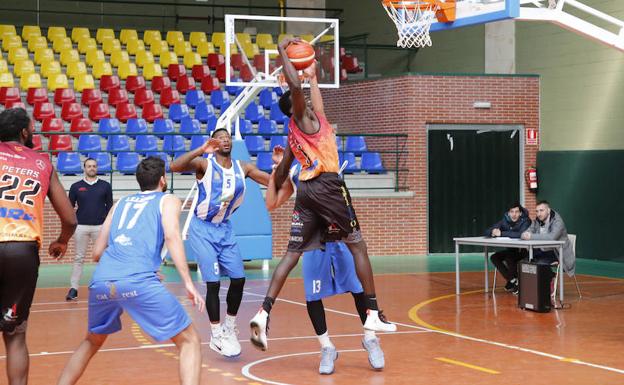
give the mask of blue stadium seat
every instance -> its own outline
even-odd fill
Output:
[[[269,152],[262,152],[257,155],[256,165],[260,170],[265,171],[270,173],[272,169],[272,154]]]
[[[218,120],[216,116],[210,116],[207,122],[206,131],[207,134],[211,134],[214,129],[216,128],[217,122]]]
[[[157,157],[161,158],[165,163],[165,167],[167,173],[168,172],[170,171],[169,164],[169,156],[164,152],[151,152],[147,154],[146,153],[146,157]]]
[[[185,102],[188,106],[192,108],[196,108],[197,105],[201,103],[205,103],[205,96],[203,91],[201,90],[188,90],[185,97]]]
[[[213,108],[221,109],[221,107],[224,103],[225,101],[229,101],[229,96],[227,92],[220,90],[216,90],[210,93],[210,104],[215,107]]]
[[[259,101],[261,106],[265,109],[270,109],[271,105],[274,103],[278,102],[278,98],[276,93],[275,93],[271,90],[267,88],[264,88],[259,94]]]
[[[199,120],[200,122],[205,123],[207,122],[209,118],[215,116],[215,113],[214,108],[211,104],[207,104],[205,101],[200,103],[195,107],[195,119]]]
[[[189,139],[193,136],[189,134],[197,134],[201,133],[201,126],[199,121],[195,119],[189,118],[182,119],[179,133],[182,134],[187,139]]]
[[[336,141],[337,149],[339,152],[344,151],[344,137],[340,136],[336,136]]]
[[[126,132],[133,140],[137,136],[132,134],[142,134],[148,132],[147,123],[144,119],[132,118],[128,120],[126,128]]]
[[[225,89],[227,93],[233,96],[237,96],[238,95],[242,92],[244,88],[240,86],[226,86]],[[239,78],[237,79],[232,79],[232,81],[235,81],[239,82],[243,81]]]
[[[80,136],[78,140],[78,149],[83,155],[87,155],[87,153],[94,151],[101,151],[101,144],[99,135],[92,135],[86,134]]]
[[[348,162],[346,167],[344,171],[342,171],[346,174],[349,174],[361,171],[356,162],[355,156],[354,153],[350,152],[342,152],[344,153],[339,153],[339,166],[341,167],[344,161]]]
[[[121,133],[121,128],[118,120],[114,118],[104,118],[99,120],[98,127],[98,132],[102,137],[107,138],[109,133]]]
[[[183,104],[173,104],[169,106],[169,111],[168,115],[169,119],[177,123],[179,123],[182,119],[186,117],[190,117],[190,113],[187,105]]]
[[[194,136],[191,138],[190,149],[191,150],[193,150],[199,147],[208,140],[211,138],[207,135],[203,135],[199,136]]]
[[[259,120],[264,118],[264,111],[261,106],[253,102],[246,107],[245,112],[245,120],[249,120],[253,123],[258,123]]]
[[[270,108],[270,119],[273,120],[278,123],[283,123],[289,118],[284,114],[283,114],[279,107],[278,103],[273,103]]]
[[[126,135],[111,135],[108,140],[107,145],[107,151],[130,151],[129,137]],[[120,153],[115,152],[111,153],[116,157]]]
[[[284,149],[288,145],[287,142],[287,136],[272,136],[270,140],[270,148],[272,151],[274,147],[278,145],[283,147]]]
[[[185,152],[186,143],[184,137],[180,135],[170,135],[164,137],[163,144],[163,151],[168,153],[171,155],[177,152]]]
[[[239,126],[240,132],[242,137],[253,134],[253,125],[251,121],[241,118],[239,118],[240,124],[239,122]]]
[[[258,152],[263,151],[265,150],[265,146],[264,139],[260,136],[253,135],[249,135],[244,138],[248,151],[252,156],[258,154]]]
[[[60,173],[64,175],[74,175],[82,173],[82,167],[81,163],[80,154],[76,152],[63,152],[59,153],[57,163],[57,168]]]
[[[381,174],[387,172],[383,166],[381,157],[379,152],[363,152],[361,160],[361,166],[362,170],[368,173],[373,174]]]
[[[112,167],[111,154],[106,152],[93,152],[88,154],[89,157],[95,159],[97,163],[98,175],[108,174],[112,172]]]
[[[158,151],[158,138],[153,135],[142,135],[137,137],[135,145],[135,151],[140,154],[144,156],[149,152],[154,152]]]
[[[230,106],[231,102],[229,99],[226,99],[222,104],[220,108],[220,113],[222,114]]]
[[[135,174],[138,165],[140,161],[139,154],[135,152],[127,152],[125,153],[120,153],[117,159],[116,169],[121,173],[128,175]]]
[[[174,131],[174,125],[172,120],[168,119],[158,119],[154,121],[153,134],[158,136],[158,138],[162,139],[163,135],[161,134],[173,133]]]
[[[283,126],[283,133],[284,135],[288,135],[289,131],[289,128],[290,118],[288,118],[284,121]]]
[[[282,96],[283,94],[283,89],[280,87],[275,87],[271,90],[274,92],[275,92],[278,97],[278,98]]]
[[[258,134],[260,134],[264,135],[265,139],[270,139],[272,133],[273,134],[279,134],[278,130],[277,125],[274,121],[266,119],[261,119],[258,123]]]
[[[367,146],[365,140],[363,136],[347,136],[344,150],[348,152],[352,152],[359,156],[363,154],[362,153],[367,151]]]

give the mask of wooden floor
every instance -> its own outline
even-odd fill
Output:
[[[265,279],[248,281],[239,317],[240,339],[244,351],[238,359],[225,359],[208,348],[209,324],[206,314],[196,313],[183,297],[182,285],[169,282],[170,289],[178,295],[193,318],[203,340],[203,361],[202,384],[385,384],[620,384],[624,383],[624,307],[624,280],[579,275],[584,298],[578,301],[572,284],[565,286],[570,308],[543,314],[522,311],[516,307],[516,296],[501,292],[485,294],[482,290],[483,273],[462,273],[462,296],[454,296],[454,273],[385,274],[376,276],[380,305],[391,319],[399,324],[399,332],[380,336],[387,363],[385,370],[378,372],[371,370],[361,345],[362,329],[350,295],[343,295],[325,301],[329,331],[340,353],[332,376],[318,376],[319,346],[307,316],[301,278],[289,279],[271,315],[269,350],[261,353],[248,344],[248,321],[259,307],[268,283]],[[66,289],[42,288],[37,291],[29,323],[28,342],[31,354],[30,385],[54,384],[62,368],[85,334],[87,318],[86,288],[80,290],[83,300],[69,304],[63,301]],[[123,331],[112,336],[92,362],[80,383],[95,385],[177,384],[177,350],[170,344],[156,345],[125,315]],[[0,350],[0,368],[6,362],[2,346]],[[226,288],[222,288],[223,313]],[[2,374],[0,383],[7,383]]]

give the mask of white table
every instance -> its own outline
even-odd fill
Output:
[[[453,239],[455,243],[456,285],[456,294],[460,295],[460,278],[459,273],[460,269],[459,260],[459,245],[484,246],[485,268],[485,292],[489,292],[488,257],[489,259],[488,247],[518,248],[523,249],[528,249],[529,256],[529,260],[533,259],[533,248],[546,249],[558,249],[558,253],[559,263],[562,263],[561,258],[563,250],[564,241],[537,240],[526,240],[511,238],[470,237],[458,237]],[[560,301],[563,301],[564,294],[563,279],[564,274],[560,274],[559,283],[560,288],[559,293]]]

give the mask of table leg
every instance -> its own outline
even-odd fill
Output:
[[[459,266],[459,245],[456,241],[455,246],[455,257],[456,277],[456,295],[460,295],[460,285]]]
[[[488,261],[488,248],[486,245],[484,249],[485,263],[484,267],[485,275],[485,293],[488,293],[489,291],[489,280]]]
[[[533,259],[533,250],[532,245],[529,245],[529,261],[530,263]]]
[[[561,306],[562,304],[563,306],[564,294],[564,277],[565,273],[563,267],[563,248],[561,245],[559,248],[559,256],[558,254],[560,271],[559,279],[560,293],[559,292]]]

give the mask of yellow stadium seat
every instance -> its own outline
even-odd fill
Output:
[[[246,44],[242,44],[242,47],[245,54],[249,59],[254,59],[252,58],[256,55],[261,53],[260,52],[258,45],[253,43],[248,43]]]
[[[0,59],[0,74],[4,73],[8,73],[9,72],[8,68],[8,64],[7,64],[6,60],[2,59]]]
[[[155,41],[159,41],[162,40],[161,36],[160,31],[154,30],[145,30],[143,35],[143,39],[145,43],[145,44],[152,45]]]
[[[62,73],[61,68],[60,62],[51,60],[52,61],[47,61],[42,64],[40,72],[41,72],[42,76],[49,79],[51,76]]]
[[[142,67],[150,63],[154,63],[154,57],[152,53],[148,51],[139,51],[135,56],[135,61],[137,65],[137,66]]]
[[[151,80],[156,76],[162,76],[162,69],[160,65],[153,62],[151,63],[147,63],[143,68],[143,77],[147,80]]]
[[[106,60],[105,56],[102,50],[92,49],[87,52],[86,57],[86,63],[90,66],[94,66],[99,62],[105,62]]]
[[[74,90],[80,92],[81,92],[86,89],[94,89],[95,87],[95,83],[92,75],[86,74],[81,74],[83,75],[78,75],[74,80]]]
[[[174,51],[178,56],[183,57],[187,52],[191,52],[192,50],[190,43],[183,41],[177,41],[174,46]]]
[[[96,49],[97,49],[97,43],[95,39],[87,37],[82,37],[78,43],[78,49],[79,53],[84,54],[86,54],[89,50]]]
[[[23,60],[15,63],[13,71],[14,73],[17,77],[21,77],[29,73],[33,73],[35,72],[35,68],[34,63],[30,60]]]
[[[302,40],[309,42],[313,40],[314,39],[314,35],[310,34],[303,34],[299,36]]]
[[[61,52],[60,57],[60,61],[63,66],[67,66],[71,63],[75,62],[80,61],[80,56],[77,50],[73,49],[69,49],[71,50],[65,50]]]
[[[14,47],[9,50],[8,60],[10,64],[14,64],[19,61],[27,60],[29,57],[28,52],[26,48],[20,47]]]
[[[102,45],[102,49],[105,54],[110,55],[115,51],[117,51],[121,50],[121,44],[119,40],[115,39],[110,39],[105,40],[103,44]]]
[[[0,87],[14,87],[14,79],[12,74],[7,72],[8,73],[0,73]]]
[[[267,50],[276,50],[278,49],[277,44],[271,44],[266,47]],[[272,59],[274,59],[279,56],[276,52],[275,54],[271,54],[268,56]]]
[[[241,45],[245,43],[252,43],[250,34],[246,33],[236,33],[236,36]]]
[[[22,47],[22,41],[20,37],[18,36],[8,36],[3,39],[2,44],[2,49],[5,51],[9,51],[11,48]]]
[[[211,41],[215,47],[221,47],[225,45],[225,33],[223,32],[213,32],[212,36],[211,37]]]
[[[168,43],[166,41],[156,40],[150,46],[150,51],[155,55],[159,55],[164,52],[167,52],[169,49]]]
[[[174,46],[179,41],[184,41],[184,36],[182,32],[180,31],[168,31],[166,36],[166,40],[169,45]]]
[[[45,37],[41,36],[31,36],[29,41],[28,42],[28,50],[31,52],[36,52],[37,49],[42,48],[47,48],[48,46],[47,40]]]
[[[66,31],[64,27],[48,27],[48,29],[47,36],[48,40],[53,41],[57,38],[62,38],[66,37]]]
[[[202,63],[201,57],[198,53],[194,52],[190,51],[192,52],[187,52],[184,56],[184,61],[183,59],[184,64],[187,69],[191,69],[195,65],[201,65]]]
[[[145,45],[143,41],[142,40],[134,39],[130,39],[126,44],[126,49],[130,55],[135,55],[138,53],[137,52],[145,50]]]
[[[178,64],[178,60],[177,55],[173,52],[166,51],[160,55],[159,62],[162,68],[166,69],[168,68],[170,64]]]
[[[32,72],[32,73],[25,74],[25,75],[21,77],[20,82],[20,88],[25,91],[29,89],[30,88],[40,88],[42,87],[42,83],[40,75],[37,73]]]
[[[130,40],[138,40],[138,35],[136,30],[132,29],[123,29],[120,31],[120,35],[119,39],[122,44],[126,44],[127,45]]]
[[[87,68],[85,63],[78,61],[80,62],[75,62],[71,63],[67,66],[67,70],[66,72],[68,77],[76,79],[75,78],[80,75],[87,74]]]
[[[94,77],[94,78],[99,79],[104,75],[111,75],[113,74],[112,67],[109,62],[102,61],[100,62],[96,62],[92,69],[92,73]]]
[[[40,48],[35,51],[34,58],[34,62],[38,65],[42,65],[46,62],[53,61],[54,59],[54,53],[52,49],[48,48]]]
[[[90,32],[88,28],[80,27],[73,27],[72,30],[71,35],[71,39],[74,43],[78,43],[82,40],[91,38]]]
[[[115,39],[115,34],[113,30],[114,29],[106,28],[98,28],[96,34],[96,41],[102,44],[105,41],[109,39]]]
[[[67,50],[71,50],[73,47],[72,43],[70,38],[66,37],[62,38],[61,37],[57,37],[53,42],[52,46],[53,50],[57,53],[61,53],[63,51]]]
[[[322,36],[321,37],[319,40],[321,42],[326,42],[333,41],[334,39],[333,35],[328,35],[326,34]]]
[[[54,91],[58,88],[69,88],[69,83],[66,75],[61,73],[56,73],[58,74],[51,74],[51,75],[47,77],[47,89],[50,91]]]
[[[230,55],[238,53],[238,50],[236,44],[230,44]],[[219,51],[222,55],[226,55],[226,48],[224,44],[223,46],[219,47]]]
[[[125,79],[129,76],[137,76],[138,74],[137,68],[135,63],[125,62],[120,65],[118,69],[118,75],[120,79]]]
[[[37,37],[41,36],[41,31],[39,26],[27,25],[25,25],[22,29],[22,39],[29,42],[32,37]]]
[[[197,47],[200,43],[205,42],[207,42],[207,37],[205,32],[191,32],[189,38],[189,42],[190,42],[192,46]]]
[[[0,40],[2,40],[6,37],[12,36],[16,36],[17,35],[15,26],[13,25],[0,25]]]
[[[129,62],[130,62],[130,59],[128,54],[127,51],[120,50],[118,51],[114,51],[111,56],[110,60],[111,64],[115,67],[119,67],[122,63]]]
[[[256,44],[257,44],[259,48],[266,49],[268,45],[272,45],[274,44],[272,35],[270,34],[261,33],[256,35]]]
[[[284,39],[289,38],[294,38],[294,35],[290,34],[280,34],[277,39],[276,44],[280,44]]]
[[[199,42],[199,43],[196,48],[197,53],[202,57],[206,57],[211,53],[215,53],[214,45],[210,42]]]

